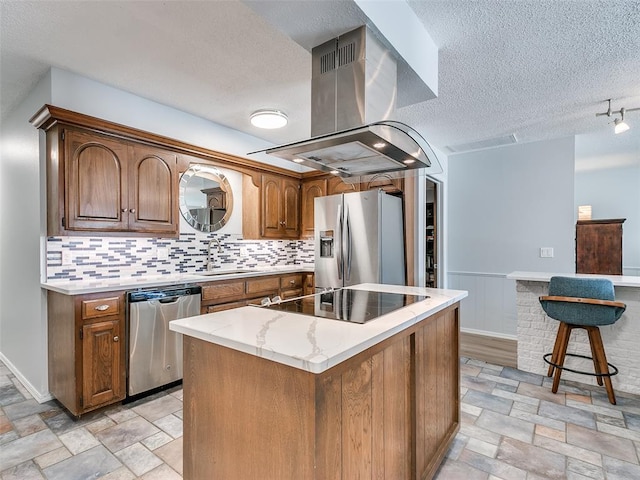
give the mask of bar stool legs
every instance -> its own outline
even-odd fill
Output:
[[[592,350],[595,352],[594,357],[594,365],[599,363],[599,372],[596,368],[596,373],[609,373],[608,364],[599,328],[597,327],[586,327],[589,335],[590,344],[592,345]],[[616,405],[616,400],[610,376],[606,375],[601,377],[597,377],[599,380],[599,385],[602,385],[602,381],[604,381],[605,386],[610,403]]]
[[[562,371],[564,369],[564,363],[567,352],[567,348],[571,333],[574,328],[581,328],[586,330],[588,334],[596,378],[599,386],[604,384],[608,398],[611,404],[616,404],[616,400],[611,380],[611,375],[616,374],[617,370],[613,365],[614,372],[610,372],[599,328],[595,326],[570,325],[564,322],[560,322],[552,354],[549,362],[548,377],[553,376],[552,392],[557,394]],[[569,370],[577,373],[594,375],[588,372],[584,372]]]

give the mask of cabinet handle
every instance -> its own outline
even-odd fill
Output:
[[[95,307],[95,310],[100,311],[105,311],[109,309],[111,307],[107,304],[103,304]]]
[[[287,224],[283,221],[281,221],[280,224],[281,226],[285,226]]]
[[[134,209],[130,209],[130,213],[134,213],[135,215],[136,210]]]
[[[121,209],[122,213],[126,213],[128,210],[129,209],[123,208]]]
[[[119,342],[119,336],[114,336],[113,341],[115,342]]]
[[[290,284],[293,285],[295,284],[295,281],[294,280],[290,280]]]

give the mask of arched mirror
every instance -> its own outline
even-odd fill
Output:
[[[219,230],[227,223],[232,213],[233,201],[233,196],[229,182],[225,175],[217,167],[200,164],[191,164],[187,170],[182,174],[180,181],[180,210],[183,217],[194,229],[203,232],[211,232]]]

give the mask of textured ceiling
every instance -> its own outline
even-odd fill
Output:
[[[310,133],[310,48],[367,21],[353,1],[237,1],[17,2],[3,0],[1,5],[0,46],[0,105],[3,115],[17,105],[52,65],[194,114],[278,144],[307,138]],[[436,148],[488,140],[513,134],[521,142],[599,131],[609,127],[607,117],[595,117],[595,112],[606,111],[605,99],[613,98],[613,109],[640,107],[640,0],[546,0],[494,1],[488,0],[408,1],[439,48],[439,98],[397,109],[393,118],[413,126]],[[254,110],[270,106],[288,113],[291,124],[280,131],[260,131],[249,125],[248,116]],[[626,120],[640,131],[640,111],[629,113]]]

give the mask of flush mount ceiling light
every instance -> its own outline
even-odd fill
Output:
[[[259,128],[266,129],[275,129],[284,127],[288,122],[288,118],[286,114],[278,110],[268,109],[261,110],[258,110],[251,114],[250,119],[251,124]]]
[[[625,122],[624,118],[626,112],[636,111],[640,110],[640,106],[639,108],[626,109],[623,107],[616,111],[611,111],[611,99],[608,99],[608,111],[600,113],[596,113],[596,116],[606,116],[610,117],[613,115],[620,115],[620,118],[615,118],[613,124],[614,122],[614,133],[617,134],[625,132],[630,129],[629,125]]]

